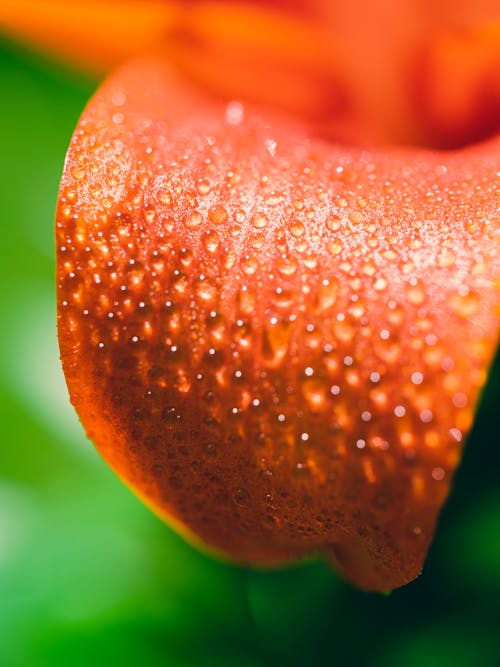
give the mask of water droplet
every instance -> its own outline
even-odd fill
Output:
[[[208,211],[208,217],[210,221],[214,224],[223,224],[227,219],[228,215],[226,210],[223,206],[219,205],[215,205],[210,207]]]
[[[354,327],[345,320],[335,322],[333,327],[335,336],[339,340],[344,343],[349,343],[353,340],[355,333]]]
[[[431,474],[433,479],[436,481],[441,481],[443,480],[445,476],[445,472],[443,468],[439,467],[434,467]]]
[[[277,260],[277,269],[280,274],[287,277],[292,276],[296,272],[297,268],[297,264],[296,260],[288,256],[284,256]]]
[[[273,139],[267,139],[266,138],[265,143],[266,148],[271,156],[274,157],[276,153],[277,147],[277,142]]]
[[[212,231],[208,231],[204,234],[203,241],[204,245],[207,250],[212,253],[216,251],[219,245],[219,237],[216,232]]]
[[[317,312],[321,313],[332,308],[335,303],[337,297],[338,291],[338,283],[334,280],[330,280],[328,284],[324,285],[319,289],[317,294],[315,307]]]
[[[391,300],[388,304],[390,309],[386,314],[389,323],[395,326],[400,326],[404,322],[405,316],[405,312],[403,308],[397,305]]]
[[[424,423],[429,423],[431,422],[433,418],[433,414],[431,410],[429,409],[425,409],[420,412],[420,420]]]
[[[175,384],[176,389],[181,393],[185,394],[188,393],[191,387],[191,383],[187,375],[183,370],[179,370],[177,374],[177,378]]]
[[[382,277],[378,277],[375,282],[373,286],[375,290],[380,291],[381,291],[385,290],[387,286],[387,281]]]
[[[231,125],[240,125],[244,118],[244,105],[237,101],[232,101],[227,104],[225,114],[225,118],[227,123]]]
[[[422,373],[417,371],[417,372],[412,373],[411,378],[412,383],[416,385],[419,385],[423,383],[424,377]]]
[[[461,294],[453,295],[450,301],[450,305],[453,311],[460,317],[466,319],[475,314],[479,306],[480,301],[478,293],[472,292],[467,292],[462,295]]]
[[[260,232],[256,232],[251,236],[250,241],[251,246],[255,249],[259,249],[264,245],[265,241],[265,237],[264,233]]]
[[[119,106],[119,107],[124,105],[126,101],[126,96],[123,90],[119,89],[117,89],[113,92],[112,97],[112,102],[115,106]]]
[[[250,347],[251,343],[251,335],[252,331],[251,327],[249,323],[238,320],[233,328],[233,337],[236,343],[242,347],[246,349]]]
[[[401,352],[401,348],[399,343],[394,341],[394,342],[389,339],[383,339],[374,343],[374,350],[377,355],[379,359],[389,364],[393,364],[399,359]]]
[[[340,230],[341,225],[341,221],[340,217],[336,216],[332,216],[332,217],[326,220],[325,224],[327,228],[331,231],[338,231],[339,228]]]
[[[443,252],[438,255],[437,260],[438,265],[442,268],[447,268],[453,266],[455,262],[456,258],[455,254],[448,250],[443,250]]]
[[[356,225],[360,224],[364,219],[364,217],[362,213],[358,211],[353,211],[349,214],[349,218],[352,223]]]
[[[187,276],[185,274],[179,273],[172,282],[172,286],[174,290],[180,294],[185,293],[189,283]]]
[[[452,398],[452,402],[454,406],[460,409],[465,407],[468,403],[468,399],[467,395],[463,392],[458,392],[454,394]]]
[[[265,214],[261,212],[256,212],[252,217],[250,221],[253,227],[254,227],[258,229],[264,229],[268,224],[268,219]]]
[[[422,305],[424,302],[426,297],[425,292],[423,286],[420,282],[416,281],[414,285],[412,284],[408,285],[406,291],[408,301],[414,305]]]
[[[305,228],[303,224],[299,221],[295,221],[297,222],[293,222],[290,226],[290,232],[293,236],[297,238],[303,236],[305,232]]]
[[[326,400],[326,393],[324,384],[318,380],[308,379],[302,384],[302,393],[312,412],[324,410],[327,405]]]
[[[181,262],[184,267],[188,267],[192,264],[194,257],[194,256],[191,250],[184,248],[183,247],[179,253]]]
[[[266,199],[266,204],[271,207],[277,206],[279,204],[283,201],[283,196],[280,194],[276,192],[272,192]]]
[[[388,402],[388,397],[386,392],[381,389],[376,389],[370,390],[369,394],[370,398],[377,407],[381,408],[385,408]]]
[[[373,448],[383,451],[387,451],[389,448],[389,442],[383,438],[379,436],[375,436],[371,438],[371,444]]]
[[[197,182],[196,187],[199,193],[203,195],[207,194],[210,192],[211,188],[210,182],[206,179],[201,179]]]
[[[242,210],[237,210],[234,215],[235,221],[240,224],[244,222],[246,218],[246,215],[244,211]]]
[[[250,501],[250,495],[248,491],[241,487],[236,489],[234,496],[234,500],[237,505],[241,506],[245,506],[249,505]]]
[[[244,287],[238,292],[238,296],[237,298],[239,311],[244,315],[248,315],[252,314],[256,305],[256,296],[253,291]]]
[[[74,168],[71,173],[76,180],[82,180],[85,176],[85,170],[80,167],[81,168]]]
[[[222,262],[225,269],[231,269],[235,265],[237,257],[234,249],[230,248],[226,248],[222,256]]]
[[[268,364],[274,367],[279,365],[284,359],[287,354],[290,334],[290,326],[287,322],[282,322],[266,327],[263,342],[263,354]]]
[[[216,288],[211,282],[204,278],[200,278],[197,282],[195,287],[197,295],[201,299],[205,301],[210,301],[214,300],[217,294]]]
[[[247,275],[251,275],[255,274],[258,268],[258,264],[257,260],[253,257],[247,255],[243,260],[241,264],[241,268],[243,272]]]
[[[377,270],[375,265],[373,262],[367,261],[364,265],[362,269],[363,273],[368,276],[374,276]]]
[[[303,262],[306,267],[310,269],[315,269],[317,266],[317,256],[312,254],[309,254],[304,257]]]
[[[272,294],[272,298],[273,304],[277,307],[281,309],[289,308],[294,302],[295,297],[293,292],[289,290],[285,290],[281,288],[277,288]]]
[[[376,477],[371,460],[367,458],[365,458],[362,463],[363,470],[365,477],[369,483],[376,483]]]
[[[186,226],[189,228],[193,228],[197,227],[201,224],[203,220],[203,216],[202,215],[199,211],[195,210],[196,211],[193,211],[187,216],[186,221]]]
[[[215,311],[212,311],[206,320],[207,327],[211,335],[212,339],[218,343],[222,342],[224,338],[225,334],[225,321],[223,316]]]
[[[343,248],[342,242],[337,238],[333,239],[327,243],[327,248],[329,253],[335,256],[341,253]]]
[[[365,311],[365,306],[363,301],[358,301],[351,305],[348,309],[348,311],[351,316],[357,319],[361,318],[364,315]]]

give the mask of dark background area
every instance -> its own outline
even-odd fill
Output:
[[[320,561],[274,572],[256,572],[221,564],[193,550],[151,513],[115,478],[88,443],[69,403],[59,363],[55,327],[53,216],[65,151],[76,121],[96,84],[5,41],[0,43],[0,300],[2,311],[0,334],[0,665],[6,667],[153,666],[194,667],[238,667],[315,665],[394,667],[493,667],[500,664],[500,364],[497,359],[450,498],[440,520],[438,530],[421,578],[387,596],[360,593],[339,579]]]

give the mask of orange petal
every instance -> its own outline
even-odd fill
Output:
[[[71,63],[102,72],[135,55],[157,53],[167,54],[172,63],[198,84],[221,96],[239,97],[288,110],[317,124],[328,124],[330,133],[344,131],[347,120],[352,124],[352,111],[349,107],[347,86],[338,76],[339,56],[335,51],[334,39],[318,21],[288,12],[287,7],[275,8],[262,4],[203,1],[182,2],[153,0],[146,2],[76,2],[27,0],[3,5],[0,0],[2,28],[12,35]]]
[[[466,29],[450,31],[434,36],[419,59],[416,95],[417,104],[422,110],[423,120],[434,143],[447,148],[484,139],[500,130],[500,21]]]
[[[83,2],[20,0],[15,3],[0,0],[1,29],[72,63],[101,72],[135,54],[162,54],[193,81],[223,98],[234,97],[284,110],[306,120],[317,134],[338,139],[375,144],[430,144],[436,146],[463,145],[480,136],[477,128],[486,133],[497,128],[498,31],[493,25],[500,19],[497,0],[451,2],[446,0],[431,3],[379,0],[370,3],[365,0],[262,0],[251,2],[220,0],[170,0]]]
[[[117,473],[158,514],[195,540],[241,562],[267,564],[318,551],[333,555],[346,577],[366,589],[387,589],[407,583],[419,573],[452,478],[497,341],[500,266],[499,139],[467,150],[445,153],[417,150],[362,151],[313,140],[301,127],[234,102],[225,107],[181,83],[162,62],[148,61],[127,66],[111,79],[90,103],[72,139],[60,192],[57,220],[59,332],[62,359],[71,397],[90,438]]]
[[[239,98],[287,110],[317,125],[327,125],[329,132],[343,132],[345,124],[353,121],[346,72],[341,72],[340,54],[336,50],[336,36],[318,22],[259,4],[211,2],[187,2],[182,18],[169,34],[166,47],[170,60],[194,81],[223,98]]]
[[[0,0],[0,27],[3,32],[70,63],[90,70],[95,73],[102,73],[131,57],[141,54],[156,52],[162,47],[165,37],[177,13],[177,3],[160,0],[127,0],[119,2],[115,0],[76,0],[69,2],[65,0]]]

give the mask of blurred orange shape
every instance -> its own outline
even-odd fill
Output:
[[[467,28],[435,36],[426,46],[421,55],[416,83],[416,98],[422,107],[423,115],[423,124],[427,124],[433,143],[445,147],[453,147],[485,139],[500,130],[500,21],[471,28]]]
[[[176,4],[159,0],[102,0],[77,0],[69,2],[62,0],[0,0],[0,27],[4,33],[66,61],[71,65],[85,68],[99,75],[129,58],[144,53],[155,52],[160,48],[176,15]]]
[[[430,3],[424,0],[401,3],[397,0],[337,0],[281,0],[234,2],[223,0],[173,0],[64,2],[60,0],[20,0],[15,3],[0,0],[0,25],[5,32],[76,64],[101,73],[134,55],[161,54],[194,83],[223,98],[237,98],[287,111],[308,122],[314,134],[354,143],[379,144],[415,144],[448,147],[460,146],[481,138],[498,129],[498,66],[500,9],[497,0],[451,2],[447,0]]]

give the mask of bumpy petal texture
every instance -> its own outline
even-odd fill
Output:
[[[90,437],[115,471],[153,510],[196,542],[237,561],[268,566],[319,551],[332,558],[346,577],[364,589],[390,589],[412,580],[420,571],[468,431],[499,333],[500,225],[500,139],[456,152],[348,149],[308,137],[306,130],[290,121],[234,102],[222,106],[183,84],[162,61],[142,61],[128,65],[108,81],[87,107],[71,141],[61,186],[57,216],[58,326],[63,365],[73,402]]]

